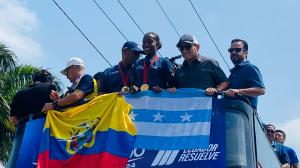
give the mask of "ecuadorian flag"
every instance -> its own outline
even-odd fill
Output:
[[[117,168],[125,167],[128,159],[133,148],[135,141],[136,130],[133,123],[128,115],[132,106],[125,102],[124,98],[119,96],[116,94],[108,94],[97,97],[88,103],[69,110],[65,112],[50,111],[48,112],[44,128],[41,139],[41,143],[38,158],[37,167],[43,168],[70,167],[90,167]]]

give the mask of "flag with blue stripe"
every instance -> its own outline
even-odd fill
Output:
[[[182,90],[177,90],[177,92],[172,94],[166,91],[159,94],[151,92],[153,91],[142,92],[136,95],[128,95],[125,100],[134,107],[131,113],[131,117],[134,121],[138,131],[138,135],[135,144],[135,148],[141,148],[153,150],[163,150],[205,148],[207,148],[209,144],[210,128],[211,124],[212,102],[212,98],[205,95],[203,90],[187,89]]]
[[[225,103],[224,99],[216,99],[205,95],[203,90],[195,89],[179,89],[173,94],[163,90],[161,93],[154,93],[151,91],[141,92],[134,95],[126,95],[126,101],[133,106],[131,117],[135,124],[137,129],[137,135],[134,149],[131,154],[126,166],[131,168],[136,167],[156,167],[161,168],[165,167],[172,168],[201,167],[226,167],[226,141],[225,109]]]

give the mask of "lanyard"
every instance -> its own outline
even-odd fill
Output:
[[[128,86],[128,82],[130,74],[130,69],[128,72],[125,78],[125,75],[121,66],[121,63],[123,62],[119,62],[118,67],[122,81],[122,82],[124,86]]]
[[[148,74],[150,69],[154,63],[158,60],[158,56],[156,54],[150,64],[146,63],[146,58],[144,62],[143,75],[143,80],[144,84],[147,84],[148,82]]]

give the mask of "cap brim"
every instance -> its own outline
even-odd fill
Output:
[[[179,42],[178,42],[176,46],[177,48],[180,47],[181,44],[185,43],[194,44],[198,44],[190,41],[181,41]]]
[[[145,53],[143,52],[145,51],[138,48],[132,48],[134,49],[130,49],[133,51],[141,54],[141,53]]]
[[[61,71],[59,72],[62,74],[66,76],[67,76],[67,68],[66,68]]]

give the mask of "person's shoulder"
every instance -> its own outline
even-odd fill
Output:
[[[113,65],[115,66],[112,66],[108,68],[103,71],[104,75],[105,76],[111,75],[109,74],[117,70],[118,70],[118,65]]]
[[[33,87],[50,87],[55,84],[50,83],[42,82],[37,84]]]
[[[162,56],[158,57],[158,61],[162,63],[163,64],[171,65],[171,64],[170,60],[166,57],[160,57]]]
[[[14,97],[15,99],[19,99],[17,98],[22,97],[23,94],[27,92],[28,88],[28,87],[21,89],[18,91],[17,92]]]
[[[285,146],[287,151],[290,153],[295,153],[295,150],[292,148],[288,146]]]
[[[259,68],[255,65],[248,61],[243,65],[243,69],[249,71],[251,71],[260,72]]]
[[[88,74],[84,74],[81,78],[80,81],[93,81],[93,77],[92,76]]]
[[[243,62],[244,67],[247,68],[251,68],[258,69],[258,67],[249,61],[247,59],[247,62],[246,60],[244,64]]]
[[[218,61],[213,58],[200,55],[198,59],[201,63],[208,64],[212,64],[216,66],[219,66],[219,63],[217,62]]]
[[[281,151],[282,152],[283,152],[287,153],[287,149],[285,145],[281,144],[276,142],[275,144],[277,149]]]
[[[113,66],[112,66],[108,68],[105,70],[103,71],[106,72],[110,72],[115,70],[118,69],[118,64]]]

